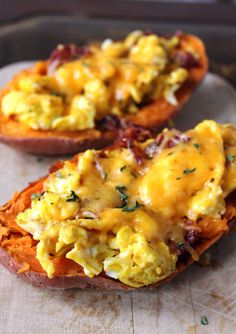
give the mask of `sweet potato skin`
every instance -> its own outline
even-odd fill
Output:
[[[111,131],[103,131],[95,128],[95,129],[80,131],[66,131],[62,132],[54,131],[42,131],[30,129],[13,119],[9,119],[0,114],[0,142],[9,145],[18,149],[29,153],[47,155],[56,155],[73,154],[89,148],[101,148],[115,141],[118,135],[118,128]],[[177,107],[169,104],[163,97],[141,109],[135,114],[123,117],[123,120],[130,122],[137,125],[153,129],[157,129],[164,125],[167,121],[175,115],[187,101],[199,83],[203,80],[208,68],[208,62],[204,46],[201,40],[195,36],[191,35],[180,36],[181,48],[190,47],[198,52],[199,56],[199,65],[189,69],[189,75],[188,79],[178,91],[176,95],[179,102]],[[14,87],[14,78],[12,83],[1,92],[0,98],[12,87]],[[21,75],[21,72],[16,78]],[[43,71],[42,67],[40,70]]]
[[[27,129],[26,132],[21,131],[21,126],[15,121],[7,121],[0,114],[0,143],[6,144],[24,152],[48,156],[78,153],[90,148],[99,149],[111,144],[117,136],[117,132],[107,132],[102,134],[100,131],[94,130],[87,131],[83,133],[77,134],[77,136],[72,136],[72,134],[56,133],[53,132],[47,133],[40,132],[40,135],[36,135],[36,131]],[[12,128],[11,133],[7,131],[6,127],[3,125],[7,123],[7,125]],[[17,129],[19,130],[17,136],[13,134]],[[32,132],[32,135],[28,134]]]
[[[15,218],[18,213],[29,207],[31,194],[38,191],[42,191],[42,187],[45,178],[30,184],[27,188],[20,193],[16,194],[13,199],[0,209],[0,263],[13,274],[14,274],[36,287],[55,289],[82,288],[80,289],[90,288],[114,290],[133,290],[137,289],[124,284],[107,276],[103,273],[91,279],[85,275],[81,267],[72,261],[63,259],[61,267],[65,264],[63,271],[57,270],[56,275],[51,279],[48,278],[35,257],[35,252],[29,255],[29,249],[25,248],[26,255],[20,257],[19,253],[14,254],[11,250],[11,248],[7,249],[1,239],[1,227],[9,227],[10,233],[17,234],[19,238],[30,235],[20,228],[15,222]],[[202,240],[194,249],[199,256],[203,253],[229,231],[229,228],[224,225],[210,238]],[[161,285],[169,281],[195,261],[188,255],[184,262],[178,261],[176,271],[168,277],[155,284],[145,287],[150,289]],[[236,215],[236,201],[234,197],[233,203],[228,203],[227,212],[225,219],[231,222]],[[52,167],[50,171],[55,171],[61,167],[61,161]],[[25,268],[25,264],[31,264]],[[27,257],[30,257],[27,263]],[[34,257],[33,262],[31,257]],[[70,274],[67,273],[69,270]]]
[[[75,275],[62,275],[56,276],[51,279],[49,279],[45,273],[36,272],[29,270],[19,273],[19,271],[22,267],[22,264],[19,263],[16,258],[12,257],[7,251],[0,247],[0,261],[5,268],[25,281],[36,287],[52,289],[65,289],[78,288],[83,289],[90,288],[112,290],[136,290],[136,288],[131,287],[111,278],[102,276],[98,276],[93,278],[89,278],[82,273]],[[178,265],[176,272],[164,279],[155,284],[145,287],[145,289],[154,288],[160,286],[174,278],[177,274],[181,272],[193,263],[193,259],[189,257],[188,262],[184,264],[182,263]],[[200,255],[222,237],[224,233],[222,232],[213,238],[198,246],[197,253]]]

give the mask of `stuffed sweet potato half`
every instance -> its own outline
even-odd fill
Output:
[[[37,286],[56,288],[86,287],[131,289],[146,286],[150,287],[161,284],[170,279],[192,262],[197,261],[200,255],[223,235],[228,232],[234,221],[236,212],[233,193],[236,187],[236,129],[229,125],[219,125],[213,121],[204,121],[195,128],[184,133],[174,130],[165,130],[155,138],[134,128],[129,130],[120,142],[103,150],[88,150],[75,156],[73,160],[60,162],[51,168],[49,175],[31,184],[23,191],[17,194],[0,210],[0,260],[7,269]]]
[[[166,37],[135,31],[118,43],[108,39],[100,44],[92,44],[82,48],[71,45],[66,46],[60,45],[53,51],[49,60],[36,63],[31,69],[25,70],[14,77],[1,93],[0,102],[0,141],[14,146],[28,152],[48,155],[67,154],[76,153],[87,148],[99,148],[113,142],[117,137],[119,129],[134,124],[149,128],[155,128],[161,125],[173,116],[188,99],[207,71],[208,63],[203,43],[196,36],[181,34],[177,34],[171,37]]]

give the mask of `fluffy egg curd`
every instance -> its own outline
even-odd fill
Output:
[[[217,232],[219,224],[224,224],[227,231],[227,221],[223,219],[226,210],[225,199],[236,187],[236,129],[230,125],[221,125],[209,120],[199,124],[193,129],[182,134],[176,130],[165,130],[156,138],[151,138],[144,142],[133,141],[125,146],[119,145],[100,151],[90,150],[78,155],[73,161],[65,161],[57,171],[53,172],[44,180],[42,192],[32,194],[30,207],[18,214],[16,221],[19,226],[31,234],[37,242],[37,258],[50,279],[55,273],[54,258],[65,257],[81,266],[86,276],[92,277],[103,274],[133,287],[141,287],[155,283],[175,273],[178,257],[181,253],[188,252],[196,261],[197,257],[194,247],[199,238],[210,238]]]
[[[182,67],[173,58],[173,51],[177,49],[180,43],[179,36],[174,36],[170,38],[158,36],[154,34],[147,35],[141,31],[134,31],[123,40],[118,42],[107,39],[100,44],[95,44],[83,49],[73,46],[67,46],[59,45],[52,55],[51,59],[48,63],[47,70],[39,72],[40,67],[43,63],[36,64],[33,71],[26,71],[16,79],[15,83],[7,93],[3,96],[1,104],[1,112],[8,117],[13,117],[20,122],[35,130],[55,130],[62,131],[67,130],[74,131],[95,128],[95,122],[110,114],[122,115],[136,113],[140,107],[162,97],[172,105],[178,105],[175,93],[183,84],[188,76],[188,70]],[[197,60],[198,53],[188,50]]]

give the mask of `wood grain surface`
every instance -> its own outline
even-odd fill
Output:
[[[236,235],[235,232],[222,239],[211,251],[211,258],[210,265],[206,267],[193,265],[171,282],[163,287],[148,291],[144,289],[132,292],[85,290],[52,291],[33,288],[10,274],[0,266],[0,334],[72,334],[103,333],[140,334],[144,333],[171,334],[234,334],[236,330]],[[176,126],[183,129],[188,128],[205,118],[213,118],[223,122],[236,122],[236,94],[233,88],[220,78],[209,74],[204,83],[194,95],[189,103],[176,121]],[[0,144],[0,204],[6,202],[16,190],[22,189],[28,182],[38,178],[46,173],[53,160],[49,158],[39,157],[23,154]],[[201,316],[207,316],[209,325],[201,325]]]

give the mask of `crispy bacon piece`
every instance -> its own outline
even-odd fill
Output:
[[[52,73],[57,67],[68,61],[76,60],[82,56],[89,55],[91,51],[90,51],[89,47],[79,47],[73,44],[70,44],[66,45],[60,45],[55,49],[52,52],[50,56],[48,69],[48,73]]]
[[[173,55],[172,59],[182,67],[188,69],[195,67],[201,66],[199,61],[192,53],[182,50],[177,50]]]
[[[185,236],[185,241],[182,243],[177,243],[172,240],[168,240],[168,245],[170,248],[171,252],[179,256],[183,254],[188,251],[191,247],[193,245],[199,240],[199,232],[193,229],[193,230],[188,231]]]
[[[177,134],[172,137],[172,138],[167,141],[166,146],[168,148],[174,147],[175,146],[181,143],[186,143],[190,140],[190,136],[189,138],[186,134],[179,132]]]
[[[120,146],[124,148],[128,148],[132,153],[134,157],[138,164],[139,165],[141,165],[146,158],[146,155],[144,151],[139,147],[135,143],[131,138],[123,137],[121,141],[119,142]]]
[[[113,131],[118,129],[121,128],[122,124],[121,120],[117,115],[113,114],[109,114],[104,117],[96,122],[96,127],[101,131]]]
[[[164,132],[159,135],[158,135],[155,141],[151,143],[145,148],[145,152],[148,158],[152,158],[156,155],[160,153],[164,148],[170,148],[175,146],[181,143],[186,143],[191,139],[187,135],[176,130],[172,130],[177,134],[173,135],[170,139]]]

